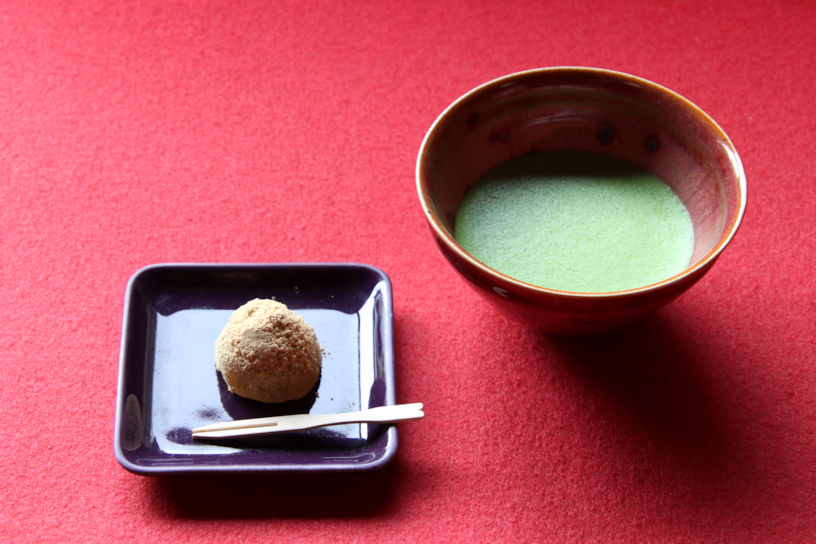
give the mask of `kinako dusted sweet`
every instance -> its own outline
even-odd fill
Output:
[[[303,318],[287,308],[285,304],[269,299],[254,299],[239,307],[231,316],[215,343],[216,368],[222,375],[230,391],[240,396],[268,403],[276,403],[302,398],[314,388],[320,377],[322,362],[322,353],[314,331]]]

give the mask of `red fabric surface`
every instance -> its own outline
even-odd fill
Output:
[[[463,542],[812,542],[816,537],[816,326],[814,165],[816,14],[813,1],[622,2],[82,2],[13,1],[0,3],[0,354],[2,360],[0,542],[194,541],[199,542]],[[498,315],[456,275],[436,250],[419,208],[413,177],[417,148],[428,126],[449,103],[476,84],[518,70],[551,65],[586,65],[622,70],[662,83],[700,105],[729,133],[744,160],[749,182],[749,204],[744,226],[710,273],[687,294],[641,323],[616,333],[581,339],[554,339]],[[141,266],[159,262],[309,262],[365,262],[382,268],[394,282],[397,400],[425,402],[427,418],[401,427],[399,452],[387,469],[366,474],[145,478],[124,471],[113,458],[112,442],[123,294],[128,277]]]

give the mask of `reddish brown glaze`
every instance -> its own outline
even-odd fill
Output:
[[[416,173],[419,197],[437,243],[448,261],[480,292],[500,308],[534,322],[552,333],[579,334],[605,331],[630,322],[674,299],[703,276],[732,238],[742,220],[746,203],[746,183],[741,161],[729,138],[710,117],[683,97],[656,84],[624,73],[596,69],[567,67],[534,70],[509,75],[476,88],[453,103],[432,125],[420,149]],[[487,170],[509,159],[531,151],[565,149],[599,152],[621,158],[654,172],[677,193],[691,213],[695,238],[691,265],[680,274],[656,284],[614,293],[573,293],[537,287],[505,276],[471,257],[454,239],[454,223],[459,204],[467,189]]]

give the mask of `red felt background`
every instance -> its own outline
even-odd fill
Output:
[[[427,2],[423,1],[53,2],[11,0],[0,4],[0,420],[0,542],[317,542],[811,542],[816,540],[816,213],[814,151],[816,128],[816,4],[812,1]],[[709,113],[731,137],[745,162],[750,200],[743,228],[710,273],[688,293],[650,318],[623,331],[584,339],[554,339],[499,316],[452,271],[434,246],[415,195],[414,166],[419,143],[432,121],[455,98],[477,84],[516,70],[555,65],[582,65],[616,69],[651,79],[684,95]],[[147,478],[124,471],[113,458],[113,426],[123,297],[126,281],[139,267],[156,262],[329,262],[362,261],[382,268],[394,282],[397,400],[425,402],[427,418],[401,427],[398,455],[383,471],[361,474]]]

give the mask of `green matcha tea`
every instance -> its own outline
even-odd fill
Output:
[[[466,193],[456,217],[455,238],[463,248],[483,263],[511,277],[543,287],[574,292],[609,292],[635,288],[661,281],[681,272],[689,265],[693,247],[693,230],[689,212],[672,189],[653,174],[628,162],[590,152],[549,151],[531,153],[503,163],[486,174]]]

